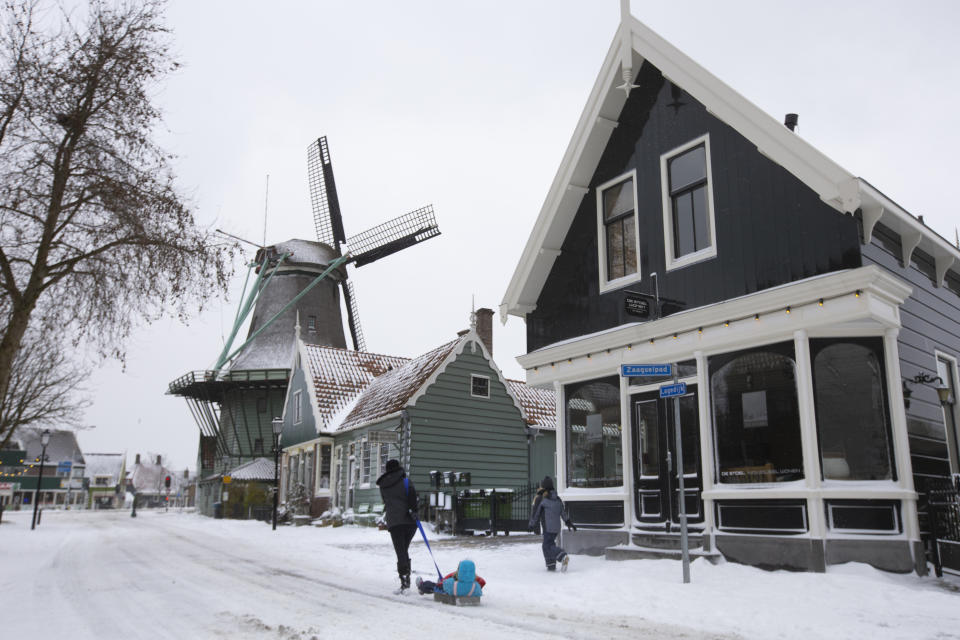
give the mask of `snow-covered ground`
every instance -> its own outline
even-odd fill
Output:
[[[481,607],[451,607],[417,595],[395,596],[395,561],[388,533],[366,528],[270,527],[261,522],[214,520],[187,513],[139,510],[135,519],[126,511],[46,512],[38,529],[30,531],[30,513],[5,511],[0,529],[0,591],[3,603],[3,638],[137,639],[144,638],[268,638],[289,639],[383,637],[391,639],[435,637],[467,638],[753,638],[960,639],[960,580],[883,573],[862,565],[833,566],[826,574],[770,572],[730,563],[712,565],[700,560],[691,564],[691,584],[682,584],[680,563],[666,560],[606,561],[602,558],[574,556],[567,574],[545,572],[538,540],[532,536],[460,539],[432,535],[431,543],[443,571],[452,570],[464,556],[473,559],[488,583]],[[425,546],[419,538],[410,549],[415,572],[426,579],[436,574]]]

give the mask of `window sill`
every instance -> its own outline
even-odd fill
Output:
[[[714,258],[718,255],[715,245],[705,249],[689,254],[683,256],[677,259],[673,259],[668,256],[666,263],[666,271],[676,270]]]
[[[642,278],[639,270],[637,273],[610,281],[600,283],[599,291],[601,294],[620,289],[636,282],[639,282]]]

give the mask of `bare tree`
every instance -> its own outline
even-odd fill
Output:
[[[119,0],[114,4],[92,0],[79,20],[60,6],[49,7],[36,0],[7,0],[0,18],[0,293],[4,324],[0,338],[0,397],[6,397],[16,359],[29,327],[41,323],[69,333],[75,345],[86,341],[101,357],[124,357],[123,343],[133,326],[172,311],[184,319],[212,296],[226,290],[234,250],[197,225],[192,212],[174,186],[171,157],[152,140],[161,115],[151,100],[151,93],[177,64],[169,54],[169,32],[162,22],[163,0]]]
[[[0,435],[0,450],[5,446],[17,428],[30,427],[80,428],[82,412],[90,403],[83,395],[82,385],[88,377],[89,372],[66,355],[64,345],[57,340],[41,336],[29,330],[15,359],[6,394],[0,400]]]

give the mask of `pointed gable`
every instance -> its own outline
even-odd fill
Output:
[[[918,247],[935,257],[937,276],[941,283],[948,268],[960,262],[960,251],[878,191],[840,166],[631,16],[626,16],[617,31],[517,266],[500,307],[501,320],[505,322],[508,315],[524,316],[537,308],[538,300],[583,199],[590,191],[592,179],[619,120],[628,95],[624,88],[624,70],[628,71],[633,82],[645,61],[655,67],[665,78],[700,102],[709,113],[735,130],[767,157],[801,181],[834,210],[845,213],[863,212],[865,242],[878,221],[897,232],[914,239],[912,247]]]

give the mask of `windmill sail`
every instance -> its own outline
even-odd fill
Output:
[[[359,321],[359,317],[357,303],[353,283],[348,280],[344,279],[341,283],[347,310],[348,324],[355,351],[366,351],[365,339]]]
[[[308,147],[308,179],[315,226],[318,240],[338,250],[345,239],[342,217],[332,167],[332,163],[326,137],[321,137]]]
[[[432,205],[427,205],[351,237],[347,242],[355,265],[360,267],[441,234],[437,225]]]

